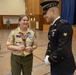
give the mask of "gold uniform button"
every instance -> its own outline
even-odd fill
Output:
[[[64,33],[63,36],[67,36],[67,33]]]
[[[51,50],[48,51],[51,52]]]

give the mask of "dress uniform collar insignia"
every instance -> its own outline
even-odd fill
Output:
[[[67,33],[63,33],[63,36],[67,36]]]
[[[60,20],[61,23],[63,23],[63,20]]]

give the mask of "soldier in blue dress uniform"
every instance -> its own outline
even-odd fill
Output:
[[[46,54],[44,61],[46,65],[50,65],[51,71],[51,75],[74,75],[75,68],[75,64],[74,57],[72,51],[72,39],[73,31],[71,26],[66,20],[62,20],[60,17],[59,11],[58,7],[59,1],[55,0],[47,0],[39,4],[42,6],[43,10],[43,16],[50,25],[48,33],[48,40],[49,40],[47,49]]]

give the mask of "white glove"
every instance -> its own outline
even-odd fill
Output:
[[[47,54],[44,60],[44,61],[46,65],[50,65],[50,63],[48,59],[49,57]]]

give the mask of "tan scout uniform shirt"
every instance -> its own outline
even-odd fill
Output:
[[[27,31],[25,32],[25,34],[22,33],[22,31],[20,30],[20,27],[17,28],[15,30],[11,31],[11,32],[8,38],[8,40],[7,40],[7,45],[15,45],[15,46],[20,46],[21,44],[24,44],[27,47],[27,46],[33,46],[34,44],[37,44],[35,34],[32,30],[28,28]],[[15,55],[22,55],[22,51],[19,51],[17,50],[17,51],[12,51],[14,55],[15,54]],[[29,54],[31,54],[29,52],[24,52],[25,56]],[[21,38],[24,36],[24,39]],[[23,34],[23,36],[21,34]],[[23,41],[24,40],[24,41]]]

